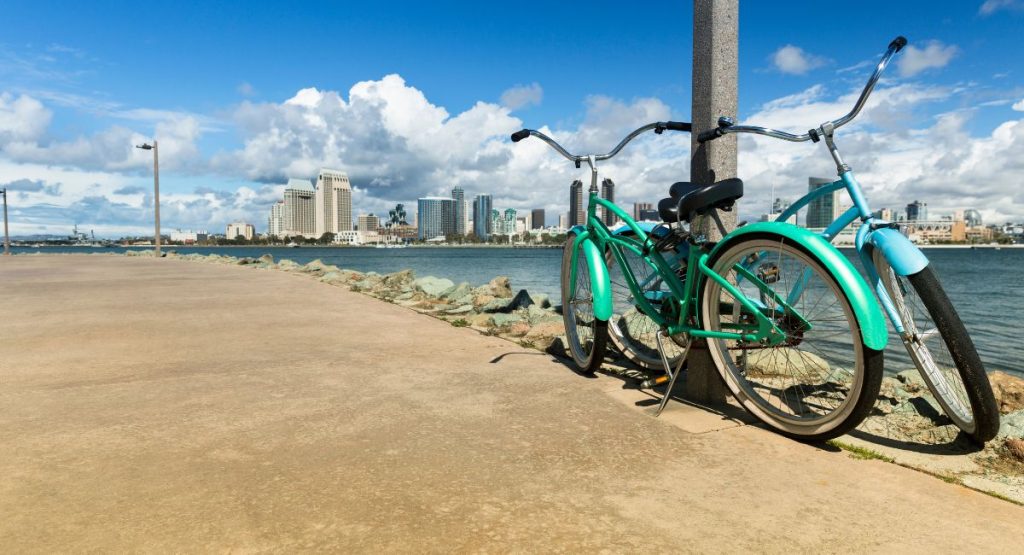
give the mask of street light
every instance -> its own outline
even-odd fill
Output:
[[[152,145],[145,143],[141,145],[136,145],[136,147],[145,150],[152,150],[154,157],[154,195],[155,217],[155,252],[156,256],[160,256],[161,239],[160,234],[160,213],[159,190],[159,177],[158,154],[158,144],[155,139]]]
[[[4,255],[10,256],[10,244],[8,226],[7,199],[7,189],[5,188],[0,190],[3,196],[3,208],[4,230]]]

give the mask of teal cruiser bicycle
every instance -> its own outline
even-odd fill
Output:
[[[674,184],[658,209],[665,222],[652,227],[639,224],[615,204],[598,196],[598,163],[616,156],[628,142],[645,132],[691,131],[690,123],[658,121],[634,130],[607,154],[573,155],[545,134],[526,128],[511,135],[515,143],[533,135],[579,167],[585,162],[591,171],[586,223],[569,231],[561,267],[562,309],[569,353],[581,372],[592,373],[600,368],[611,335],[650,356],[650,336],[669,383],[657,412],[663,411],[694,339],[706,340],[717,369],[734,395],[746,409],[777,432],[810,442],[836,437],[857,426],[872,408],[881,384],[887,331],[884,319],[868,285],[843,255],[821,236],[784,222],[765,222],[740,227],[715,244],[688,228],[697,215],[710,217],[720,224],[717,210],[731,210],[744,191],[741,179],[725,179],[711,186],[683,182]],[[625,224],[613,232],[598,216],[598,208],[620,218]]]
[[[846,189],[854,205],[828,226],[820,235],[830,242],[845,228],[856,222],[855,245],[871,284],[885,312],[927,385],[949,418],[974,440],[982,443],[996,437],[999,427],[999,413],[989,381],[981,360],[965,327],[952,306],[926,256],[901,233],[897,224],[875,217],[850,166],[845,163],[834,140],[835,131],[852,120],[858,115],[892,57],[908,43],[905,38],[899,37],[892,41],[861,93],[853,109],[846,115],[798,135],[764,127],[735,125],[729,117],[720,118],[718,127],[700,134],[697,140],[704,142],[732,133],[751,133],[794,142],[824,142],[836,165],[839,179],[808,194],[794,203],[778,217],[778,221],[788,220],[815,198]],[[802,279],[795,282],[788,298],[798,295],[803,283]]]

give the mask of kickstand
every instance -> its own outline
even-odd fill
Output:
[[[688,333],[685,346],[683,352],[679,357],[674,372],[671,367],[665,352],[663,341],[663,335],[667,341],[668,338],[664,331],[659,331],[656,336],[659,354],[666,373],[671,378],[655,415],[656,417],[660,415],[664,409],[670,397],[675,383],[681,372],[681,368],[687,357],[692,341]]]

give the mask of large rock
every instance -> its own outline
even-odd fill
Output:
[[[472,287],[466,282],[463,282],[455,286],[446,289],[440,296],[447,299],[453,299],[451,300],[461,299],[470,295],[472,291]]]
[[[997,437],[1002,438],[1009,438],[1024,439],[1024,410],[1020,410],[1009,414],[1002,415],[1000,419],[1000,429]]]
[[[338,270],[337,266],[324,264],[319,258],[304,265],[301,269],[302,272],[312,274],[317,276],[321,276],[329,272]]]
[[[495,327],[501,328],[511,326],[517,323],[525,322],[522,314],[507,314],[499,313],[491,315],[490,320]]]
[[[482,311],[492,313],[510,313],[518,309],[525,309],[535,304],[527,291],[524,289],[518,292],[513,298],[497,298],[482,307]]]
[[[298,264],[291,260],[284,259],[277,263],[277,269],[288,271],[294,271],[300,268]]]
[[[274,257],[270,254],[265,254],[260,256],[258,260],[260,264],[270,265],[274,264]]]
[[[485,285],[478,287],[472,291],[478,296],[490,296],[498,298],[503,298],[507,299],[512,297],[513,293],[510,284],[509,278],[504,276],[500,276],[493,279]]]
[[[999,371],[989,374],[989,379],[998,404],[1000,413],[1004,414],[1024,409],[1024,379],[1002,372]]]
[[[438,297],[447,290],[455,285],[451,280],[443,278],[439,278],[431,276],[426,276],[417,279],[412,282],[414,288],[431,296]]]
[[[410,269],[400,271],[384,275],[382,281],[382,285],[396,290],[400,290],[404,287],[412,283],[415,279],[414,272]]]

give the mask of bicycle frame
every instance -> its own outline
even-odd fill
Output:
[[[578,231],[573,250],[570,280],[575,283],[575,271],[580,250],[578,247],[588,241],[597,246],[598,253],[610,252],[622,269],[624,278],[640,309],[670,335],[686,334],[691,337],[749,341],[775,345],[785,342],[786,336],[765,313],[765,307],[755,304],[727,280],[707,266],[708,252],[691,242],[687,255],[688,262],[686,280],[678,280],[671,266],[657,250],[649,234],[616,205],[598,196],[596,190],[590,190],[587,214],[587,226],[576,226]],[[756,325],[736,325],[741,331],[735,332],[705,329],[688,325],[687,321],[692,314],[698,322],[696,304],[697,271],[706,278],[714,280],[733,296],[755,319]],[[679,303],[677,320],[669,321],[647,298],[622,254],[623,249],[631,251],[653,267]],[[618,236],[597,217],[598,205],[615,214],[635,234],[635,238]],[[764,293],[774,298],[783,309],[800,317],[798,312],[776,294],[769,286],[751,274],[744,276]],[[734,268],[739,272],[746,272],[738,263]]]

